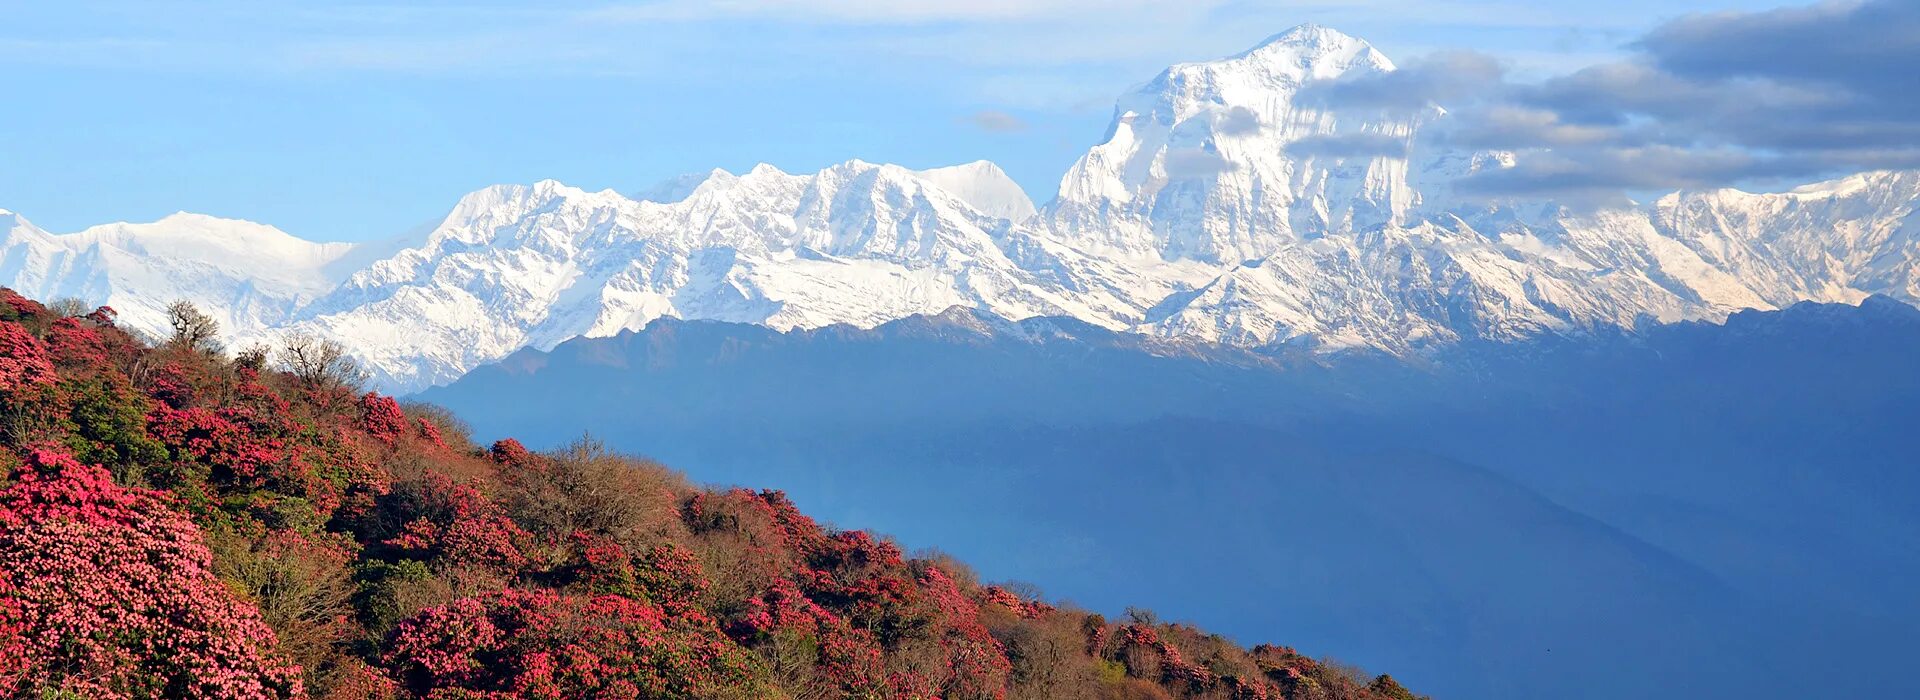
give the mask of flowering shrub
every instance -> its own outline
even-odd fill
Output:
[[[206,478],[256,485],[269,466],[288,458],[288,445],[284,440],[263,434],[247,409],[231,407],[216,411],[203,408],[181,409],[162,406],[149,413],[149,431],[171,449],[176,460],[206,465],[210,471]]]
[[[981,597],[984,603],[996,605],[1010,610],[1023,619],[1038,619],[1052,613],[1056,608],[1043,602],[1027,600],[1001,586],[988,586],[982,589]]]
[[[9,600],[18,607],[19,624],[28,640],[16,666],[26,685],[102,699],[161,697],[254,699],[302,697],[299,669],[273,659],[274,632],[262,623],[258,612],[242,604],[210,573],[210,555],[193,523],[168,509],[161,494],[116,486],[104,469],[81,464],[62,454],[35,450],[13,484],[0,493],[0,568],[12,577]]]
[[[365,432],[382,441],[391,444],[408,431],[409,420],[393,398],[369,392],[360,399],[361,427]]]
[[[389,641],[383,659],[412,691],[425,696],[450,690],[481,692],[470,697],[534,698],[558,700],[565,698],[694,698],[710,696],[730,686],[749,682],[745,662],[709,621],[669,619],[659,607],[619,595],[565,596],[550,590],[507,590],[433,607],[402,623]]]
[[[193,405],[196,395],[196,387],[183,366],[178,363],[169,363],[152,371],[147,379],[147,390],[150,397],[164,405],[178,409],[183,409]]]
[[[1130,671],[1137,673],[1147,672],[1151,676],[1151,664],[1157,664],[1158,674],[1162,682],[1196,691],[1203,691],[1211,687],[1216,680],[1212,672],[1203,667],[1187,663],[1179,649],[1164,640],[1155,628],[1146,624],[1130,624],[1121,628],[1119,636],[1122,652],[1133,651],[1138,655],[1122,658],[1151,659],[1142,668],[1134,667],[1135,663],[1130,663]]]
[[[637,584],[647,597],[671,611],[691,609],[698,605],[711,585],[698,559],[691,553],[675,545],[664,544],[650,547],[635,571]]]
[[[918,581],[925,588],[943,616],[943,631],[940,642],[946,657],[946,665],[941,680],[942,697],[948,700],[959,700],[971,698],[989,698],[999,700],[1005,697],[1005,690],[1011,666],[1004,649],[978,620],[978,607],[961,592],[953,580],[937,566],[924,566]]]
[[[26,660],[28,653],[26,635],[28,631],[20,599],[16,589],[11,582],[11,570],[0,569],[0,697],[16,697],[25,690],[26,676]]]
[[[11,289],[0,289],[0,314],[4,314],[5,320],[13,320],[23,317],[45,314],[49,311],[42,305],[17,293]]]
[[[431,446],[442,449],[448,448],[439,426],[435,423],[422,417],[416,421],[418,437]]]
[[[16,395],[49,385],[55,380],[55,371],[46,345],[20,324],[12,322],[0,322],[0,394]]]
[[[105,339],[86,322],[73,318],[62,318],[52,324],[48,340],[53,360],[62,367],[83,368],[98,370],[105,370],[110,362],[110,353]]]
[[[327,462],[322,471],[323,478],[339,492],[338,501],[334,508],[335,517],[343,522],[363,521],[375,515],[380,499],[389,495],[393,487],[391,475],[377,465],[368,463],[347,450],[337,450],[325,455]]]
[[[533,455],[519,440],[511,438],[506,438],[496,442],[489,447],[488,454],[489,458],[497,464],[515,467],[525,467],[533,461]]]
[[[470,485],[456,483],[444,474],[429,473],[407,507],[414,514],[399,535],[385,542],[416,556],[452,564],[472,564],[494,567],[508,571],[518,571],[530,562],[524,551],[532,537],[506,516],[499,506]]]
[[[577,530],[570,537],[573,550],[573,561],[565,570],[562,580],[593,593],[635,595],[638,591],[633,563],[625,549],[609,538]]]
[[[928,626],[935,612],[915,584],[898,548],[863,531],[834,533],[820,542],[806,559],[812,568],[800,572],[799,581],[810,596],[849,617],[856,625],[874,631],[884,643],[893,643]]]
[[[86,315],[84,318],[96,324],[104,326],[113,326],[117,320],[118,312],[110,306],[103,305],[98,307],[93,311]]]
[[[748,645],[763,648],[782,642],[806,650],[805,662],[817,668],[817,673],[810,680],[816,695],[827,691],[842,697],[892,696],[884,671],[884,658],[877,642],[870,633],[852,627],[846,620],[809,599],[791,581],[781,580],[760,596],[750,601],[745,613],[736,620],[729,631],[737,639]]]

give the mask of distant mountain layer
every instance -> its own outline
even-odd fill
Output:
[[[157,328],[165,304],[181,296],[206,306],[244,343],[297,331],[338,338],[361,354],[384,386],[404,392],[442,383],[524,347],[547,349],[569,338],[607,336],[663,318],[709,319],[789,329],[844,323],[867,327],[960,304],[1005,317],[1066,316],[1109,329],[1254,347],[1285,345],[1325,352],[1366,348],[1410,358],[1468,339],[1514,340],[1689,319],[1719,320],[1734,310],[1775,308],[1804,300],[1856,303],[1872,293],[1920,302],[1920,173],[1867,173],[1782,193],[1682,192],[1642,206],[1578,212],[1547,202],[1489,202],[1453,197],[1451,183],[1465,175],[1513,164],[1510,154],[1435,150],[1413,136],[1446,114],[1438,105],[1414,117],[1366,109],[1330,109],[1300,94],[1308,87],[1396,70],[1392,62],[1365,42],[1323,27],[1304,25],[1229,59],[1177,65],[1120,98],[1108,135],[1069,168],[1054,199],[1039,208],[997,167],[985,162],[924,171],[852,161],[807,175],[767,167],[682,177],[633,195],[579,190],[553,181],[491,187],[465,196],[442,221],[425,230],[370,247],[304,243],[267,226],[185,215],[55,237],[0,211],[0,282],[45,297],[72,296],[116,306],[136,327]],[[1327,144],[1353,138],[1407,146],[1389,155],[1360,155]]]
[[[1920,609],[1906,584],[1920,573],[1920,437],[1910,427],[1920,408],[1920,309],[1878,296],[1859,305],[1813,304],[1732,314],[1723,324],[1679,323],[1573,339],[1459,343],[1424,366],[1385,356],[1282,355],[1118,332],[1067,318],[1009,321],[973,310],[907,318],[867,330],[843,326],[782,333],[751,324],[661,321],[642,331],[564,342],[549,352],[525,350],[422,396],[468,416],[481,436],[513,431],[548,445],[592,434],[686,467],[703,482],[772,484],[838,524],[886,529],[910,545],[934,544],[980,565],[985,576],[1025,576],[1049,592],[1098,608],[1138,601],[1248,641],[1278,634],[1394,674],[1441,697],[1516,698],[1909,696],[1920,693],[1901,656]]]

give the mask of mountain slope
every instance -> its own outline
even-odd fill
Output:
[[[1920,172],[1874,172],[1811,185],[1783,193],[1755,194],[1732,190],[1672,195],[1658,200],[1647,214],[1656,228],[1698,253],[1706,262],[1738,279],[1745,280],[1772,304],[1785,305],[1800,300],[1856,302],[1866,294],[1883,294],[1911,301],[1920,298],[1920,219],[1915,206],[1920,203]]]

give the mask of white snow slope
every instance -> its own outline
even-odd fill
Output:
[[[844,323],[866,326],[963,304],[1014,319],[1053,314],[1152,335],[1252,346],[1291,344],[1322,351],[1367,347],[1403,355],[1466,338],[1510,339],[1682,319],[1719,319],[1737,309],[1774,307],[1802,300],[1854,302],[1874,293],[1920,303],[1920,173],[1868,173],[1781,193],[1679,192],[1645,206],[1578,213],[1543,202],[1491,210],[1446,202],[1446,181],[1471,169],[1509,164],[1503,153],[1417,153],[1414,133],[1429,119],[1328,111],[1295,102],[1303,85],[1395,68],[1360,39],[1309,24],[1233,58],[1175,66],[1121,98],[1108,136],[1068,170],[1056,199],[1040,209],[994,164],[981,162],[923,171],[852,161],[812,174],[788,174],[769,166],[677,178],[638,196],[580,190],[553,181],[492,187],[466,195],[436,227],[382,245],[315,244],[263,225],[187,214],[54,236],[0,209],[0,283],[42,299],[70,296],[114,306],[137,329],[159,331],[166,303],[188,298],[219,317],[237,345],[298,331],[337,338],[359,353],[385,390],[409,391],[444,382],[520,348],[635,329],[663,316],[757,323],[783,329]],[[1317,141],[1354,135],[1407,143],[1405,156],[1345,157]]]

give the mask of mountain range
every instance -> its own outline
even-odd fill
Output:
[[[546,350],[570,338],[608,336],[669,317],[759,324],[776,329],[875,324],[963,305],[1006,318],[1069,317],[1103,328],[1173,339],[1318,353],[1365,349],[1412,357],[1467,340],[1514,340],[1685,320],[1719,320],[1740,309],[1774,309],[1800,301],[1857,303],[1871,293],[1920,302],[1920,173],[1870,172],[1777,193],[1676,192],[1642,204],[1577,209],[1548,202],[1487,201],[1456,195],[1448,184],[1465,174],[1512,165],[1509,153],[1440,150],[1413,136],[1448,116],[1438,104],[1412,118],[1374,109],[1330,108],[1301,94],[1307,88],[1396,70],[1392,62],[1365,41],[1308,24],[1226,59],[1177,65],[1121,96],[1107,134],[1068,170],[1054,199],[1038,207],[997,167],[986,161],[925,171],[852,160],[808,175],[765,166],[677,178],[641,193],[589,192],[553,181],[491,187],[465,195],[439,223],[374,244],[311,243],[266,225],[182,213],[148,224],[114,224],[55,235],[0,209],[0,283],[41,298],[74,297],[115,307],[127,325],[155,332],[172,300],[189,298],[224,324],[235,344],[266,342],[292,332],[335,338],[354,350],[384,388],[406,392],[444,383],[526,346]],[[1329,146],[1352,137],[1405,144],[1388,156]]]

